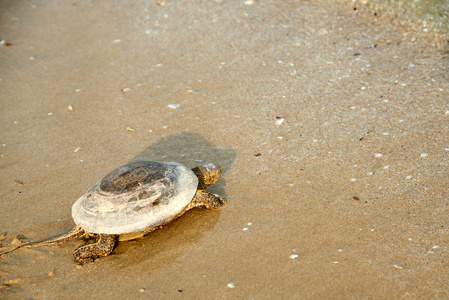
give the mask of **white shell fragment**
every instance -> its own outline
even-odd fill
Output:
[[[167,107],[171,109],[176,109],[180,107],[180,104],[169,104]]]
[[[235,284],[232,282],[231,282],[227,284],[227,288],[231,288],[231,289],[235,287]]]
[[[78,147],[72,152],[76,153],[82,151],[82,147]]]
[[[403,265],[401,264],[396,263],[392,265],[397,269],[403,269]]]
[[[276,117],[276,125],[278,125],[278,126],[283,124],[285,120],[285,118],[281,117]]]
[[[67,108],[68,111],[73,111],[74,109],[75,108],[71,105],[68,105]]]
[[[295,259],[299,256],[296,254],[291,254],[290,257],[291,259]]]
[[[166,220],[182,211],[190,202],[197,190],[198,178],[190,169],[178,163],[165,163],[145,161],[140,161],[120,167],[105,176],[91,187],[85,194],[76,201],[72,208],[72,216],[76,224],[81,226],[89,233],[119,234],[140,231],[148,227],[158,226]]]

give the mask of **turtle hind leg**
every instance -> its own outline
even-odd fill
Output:
[[[82,245],[75,249],[74,254],[74,258],[77,264],[84,264],[88,262],[92,261],[96,258],[109,255],[113,250],[115,246],[116,242],[118,238],[118,235],[112,234],[97,234],[97,240],[95,243]]]
[[[218,197],[204,190],[197,190],[196,194],[192,200],[189,205],[189,209],[195,207],[204,207],[208,209],[211,209],[219,207],[224,205],[227,201],[227,200],[220,197]]]

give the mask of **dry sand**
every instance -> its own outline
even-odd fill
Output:
[[[0,224],[3,247],[9,247],[17,236],[27,242],[61,234],[72,228],[71,205],[97,180],[121,164],[142,159],[181,162],[192,168],[201,161],[222,164],[226,173],[211,190],[230,200],[224,208],[212,211],[196,209],[143,239],[119,244],[112,255],[81,267],[74,265],[71,252],[81,241],[50,247],[23,249],[0,257],[0,299],[165,298],[207,299],[313,298],[449,298],[448,181],[449,142],[448,65],[441,44],[406,27],[394,25],[391,20],[329,1],[1,1],[0,12],[1,32],[0,139]],[[181,104],[172,110],[168,104]]]

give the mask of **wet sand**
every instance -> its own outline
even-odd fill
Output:
[[[0,229],[0,244],[7,249],[16,238],[32,241],[65,233],[72,227],[71,205],[97,180],[120,165],[137,160],[177,161],[191,167],[206,161],[223,165],[224,176],[209,190],[229,199],[225,207],[212,211],[196,209],[143,239],[118,244],[112,255],[81,267],[75,265],[71,253],[81,240],[55,246],[19,250],[0,257],[0,299],[163,298],[211,299],[374,298],[445,298],[449,296],[448,203],[449,120],[447,59],[439,41],[388,20],[332,1],[214,1],[57,2],[37,1],[3,1],[0,7],[1,43],[0,120]]]

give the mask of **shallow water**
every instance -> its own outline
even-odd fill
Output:
[[[421,24],[425,31],[432,30],[448,32],[449,28],[449,0],[359,0],[358,2],[368,6],[376,10],[382,10],[387,11],[400,18],[404,18],[404,20],[408,20],[414,23]]]

